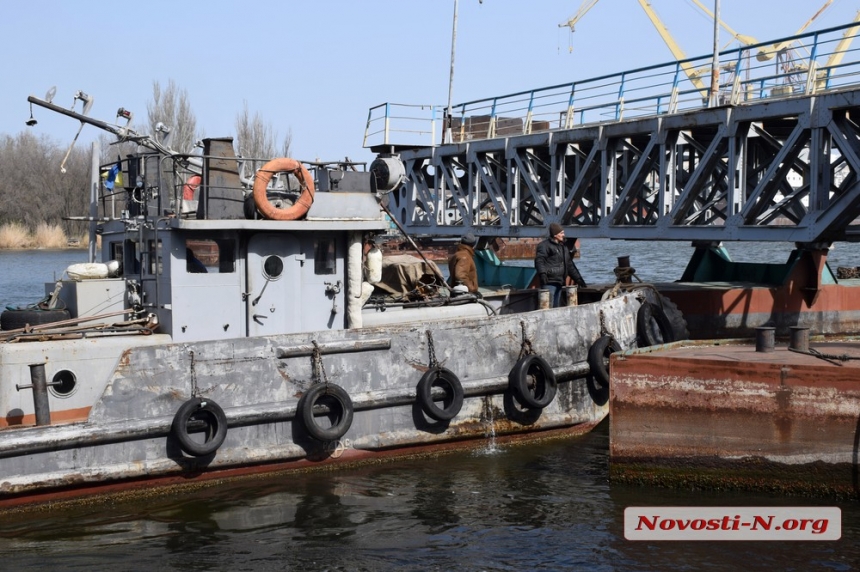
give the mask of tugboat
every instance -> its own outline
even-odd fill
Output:
[[[547,291],[510,289],[478,295],[453,292],[434,263],[414,257],[383,259],[374,239],[390,229],[373,164],[367,171],[351,163],[309,163],[277,157],[246,177],[247,161],[235,155],[231,138],[205,139],[202,154],[175,153],[162,141],[32,96],[30,102],[108,131],[139,149],[115,165],[93,166],[91,242],[101,248],[34,297],[39,303],[2,312],[0,340],[0,506],[13,506],[117,490],[338,463],[354,463],[484,444],[488,441],[586,433],[608,415],[608,355],[637,345],[637,316],[648,303],[633,291],[605,299],[579,300],[570,286],[567,306],[551,308]]]

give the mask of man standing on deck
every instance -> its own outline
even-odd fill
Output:
[[[570,251],[564,243],[564,230],[558,223],[551,223],[549,227],[549,238],[539,243],[536,249],[535,266],[540,282],[540,288],[549,290],[552,298],[552,307],[559,307],[563,286],[574,283],[581,288],[587,287],[574,263]]]
[[[477,243],[477,238],[471,233],[466,233],[461,239],[456,251],[449,259],[449,282],[452,288],[458,285],[462,285],[466,287],[470,293],[478,293],[478,285],[477,272],[474,260],[474,249]]]

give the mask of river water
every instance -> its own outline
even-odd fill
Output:
[[[850,570],[860,567],[860,502],[738,493],[658,489],[608,483],[608,421],[585,436],[515,445],[489,446],[476,450],[347,469],[250,478],[194,489],[152,491],[145,497],[91,501],[41,510],[0,515],[0,560],[3,570],[228,570],[232,571],[365,570],[371,571],[410,570],[518,571],[523,570]],[[623,512],[628,506],[839,506],[843,514],[840,541],[679,542],[635,542],[624,539]],[[579,268],[589,283],[611,282],[617,256],[628,256],[643,280],[677,280],[692,250],[685,244],[611,242],[583,241]],[[0,252],[0,305],[34,303],[44,295],[44,282],[52,282],[70,263],[86,261],[86,251]],[[737,261],[783,262],[790,248],[744,245],[744,250],[729,248]],[[831,266],[860,266],[860,249],[840,243],[831,255]]]

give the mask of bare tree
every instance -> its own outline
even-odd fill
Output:
[[[290,128],[284,138],[282,144],[282,157],[291,157],[292,130]]]
[[[62,226],[68,235],[80,232],[81,224],[63,220],[63,217],[88,215],[89,191],[89,170],[91,151],[73,147],[65,164],[66,173],[61,173],[60,168],[66,149],[60,147],[46,136],[38,137],[27,131],[19,133],[16,137],[4,136],[0,139],[0,221],[21,223],[32,230],[40,223]]]
[[[246,100],[243,107],[243,111],[237,115],[235,124],[238,154],[247,159],[251,160],[251,169],[256,170],[266,161],[274,157],[277,151],[277,136],[270,124],[265,123],[259,113],[255,113],[252,119]],[[285,152],[283,156],[288,156],[289,147],[291,140],[291,132],[285,139],[283,148]]]
[[[147,106],[149,129],[148,134],[160,140],[164,132],[159,130],[159,124],[170,129],[169,146],[176,151],[183,153],[190,153],[198,139],[197,134],[196,119],[189,102],[186,90],[180,90],[171,78],[163,91],[157,79],[153,84],[153,99]]]

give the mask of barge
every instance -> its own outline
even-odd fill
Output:
[[[858,498],[858,436],[860,432],[860,341],[855,337],[832,339],[809,335],[808,328],[794,327],[788,339],[775,338],[775,328],[761,327],[755,339],[687,341],[626,351],[611,357],[610,440],[610,476],[612,481],[673,487],[763,491],[784,494]]]

